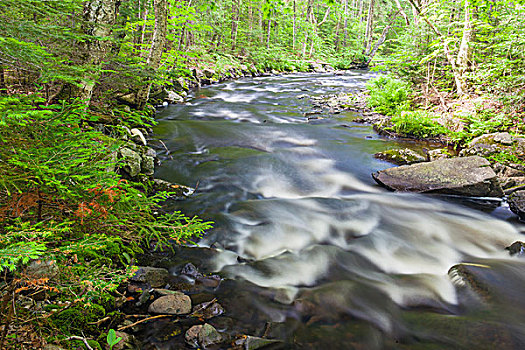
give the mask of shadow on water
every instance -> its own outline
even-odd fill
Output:
[[[176,275],[184,263],[192,261],[205,272],[217,273],[226,278],[217,289],[195,291],[193,298],[211,295],[216,297],[228,312],[208,322],[226,334],[249,334],[285,340],[285,348],[310,349],[330,348],[359,349],[520,349],[525,341],[524,326],[525,261],[509,256],[503,248],[522,238],[517,224],[508,221],[508,210],[499,208],[499,201],[473,202],[467,199],[389,193],[374,184],[370,173],[392,166],[373,157],[376,152],[398,147],[421,148],[416,142],[381,138],[368,126],[354,123],[352,112],[326,116],[311,123],[302,115],[313,108],[308,98],[298,99],[300,95],[318,96],[361,89],[371,73],[355,71],[339,76],[326,74],[308,75],[301,74],[238,80],[196,90],[185,104],[170,106],[159,114],[159,124],[154,131],[170,151],[158,148],[163,165],[156,172],[157,177],[191,186],[199,183],[197,194],[187,201],[171,203],[172,208],[214,220],[217,225],[200,243],[201,248],[180,248],[163,262]],[[159,348],[174,349],[182,346],[180,335],[163,341]],[[160,339],[166,325],[158,323],[148,331],[147,339]]]

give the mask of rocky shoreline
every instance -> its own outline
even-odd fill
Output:
[[[119,308],[123,316],[117,325],[117,335],[124,340],[112,349],[160,349],[165,341],[176,341],[181,347],[245,349],[274,348],[286,348],[284,341],[266,338],[264,334],[239,334],[224,331],[216,320],[227,311],[213,294],[224,280],[220,276],[203,273],[190,262],[175,270],[152,266],[162,265],[143,257],[149,266],[140,266],[127,285],[121,287],[122,303]],[[502,148],[525,149],[525,139],[516,138],[507,133],[495,133],[475,139],[456,156],[452,155],[446,147],[429,151],[423,155],[408,149],[392,150],[375,156],[401,166],[392,168],[373,174],[375,181],[391,190],[447,194],[477,197],[499,197],[509,201],[510,208],[521,217],[525,211],[525,191],[520,190],[525,187],[525,170],[519,164],[490,162],[486,159]],[[148,130],[130,129],[126,141],[116,156],[124,161],[121,170],[124,176],[134,180],[154,181],[156,190],[179,190],[173,199],[182,199],[192,194],[195,189],[159,180],[153,180],[153,169],[158,160],[147,140]],[[348,94],[312,99],[315,114],[325,111],[335,114],[348,110],[362,113],[363,117],[354,121],[373,125],[375,130],[388,137],[406,137],[411,135],[398,135],[386,131],[389,121],[389,117],[368,110],[363,97]],[[249,69],[239,75],[225,76],[215,79],[211,72],[194,72],[195,82],[180,84],[188,88],[217,82],[241,76],[255,76]],[[158,339],[150,344],[141,344],[140,339],[148,339],[148,326],[153,319],[170,332],[165,339]],[[477,287],[461,264],[451,268],[449,274],[465,279],[469,278],[474,291]],[[185,93],[167,91],[170,100],[162,99],[157,102],[180,103],[184,102]],[[521,255],[523,251],[523,242],[516,242],[507,248],[511,254]],[[401,181],[401,185],[394,183]]]

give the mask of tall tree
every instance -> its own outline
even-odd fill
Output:
[[[151,45],[146,62],[146,66],[152,76],[155,74],[160,66],[162,54],[166,43],[167,29],[167,19],[168,15],[167,10],[167,0],[154,0],[155,24]],[[151,78],[138,90],[136,98],[136,104],[139,109],[143,109],[148,99],[152,84]]]

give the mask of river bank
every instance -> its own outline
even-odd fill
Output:
[[[192,300],[192,306],[205,304],[220,315],[198,319],[198,310],[149,322],[131,332],[153,349],[191,346],[193,340],[207,342],[209,334],[219,348],[232,348],[236,340],[260,338],[277,342],[272,346],[294,348],[372,344],[371,349],[398,345],[408,348],[423,343],[443,346],[466,345],[466,341],[444,327],[445,322],[465,317],[480,330],[478,340],[468,339],[471,347],[491,342],[482,333],[490,328],[503,331],[506,348],[512,348],[516,334],[510,334],[500,312],[492,309],[491,316],[499,320],[491,326],[475,317],[477,293],[471,294],[471,288],[460,287],[469,277],[479,291],[487,283],[479,265],[494,267],[514,263],[504,249],[521,236],[509,224],[450,203],[446,204],[430,197],[386,194],[373,185],[370,173],[389,166],[371,156],[379,150],[402,145],[413,147],[413,142],[387,138],[376,134],[366,125],[353,123],[355,113],[320,114],[312,119],[310,101],[301,95],[319,96],[344,87],[362,88],[362,82],[350,73],[345,76],[330,75],[273,77],[247,79],[215,85],[198,91],[185,104],[169,106],[159,113],[156,133],[173,152],[161,155],[162,164],[157,173],[160,178],[187,184],[199,180],[199,192],[189,200],[172,204],[190,213],[198,213],[216,221],[217,225],[201,242],[201,248],[185,249],[148,259],[156,267],[169,271],[169,289],[181,291]],[[415,332],[417,320],[427,320],[439,329],[438,335],[425,325]],[[149,303],[162,298],[161,292],[153,290]],[[497,300],[509,300],[501,291],[495,291]],[[416,256],[417,264],[404,260],[405,256]],[[412,333],[425,336],[425,340],[413,340]],[[452,276],[458,276],[458,284],[449,280],[448,270]],[[144,291],[134,293],[133,305]],[[473,248],[476,242],[484,242],[479,250]],[[436,308],[445,316],[434,314]],[[197,269],[187,267],[190,261]],[[430,254],[443,251],[451,254]],[[460,329],[466,325],[454,324]]]

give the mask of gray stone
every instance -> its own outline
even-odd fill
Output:
[[[146,156],[142,157],[141,165],[142,173],[149,176],[154,174],[155,166],[155,161],[153,157],[149,156]]]
[[[451,155],[446,148],[441,148],[443,149],[439,149],[429,150],[427,154],[430,162],[435,160],[449,158],[451,157]]]
[[[205,324],[203,325],[197,325],[192,327],[186,332],[185,337],[186,342],[191,345],[195,347],[202,346],[200,347],[206,348],[212,345],[222,343],[223,338],[220,334],[214,327],[209,324]]]
[[[172,290],[166,289],[154,289],[154,293],[155,292],[161,296],[172,295],[183,295],[185,294],[179,291]]]
[[[514,141],[514,138],[507,132],[502,132],[495,135],[494,136],[494,141],[498,143],[500,143],[504,145],[512,145]]]
[[[166,100],[170,103],[175,104],[184,102],[184,98],[177,93],[173,91],[168,91],[168,95]]]
[[[460,152],[460,156],[478,155],[481,156],[486,157],[500,153],[514,154],[519,157],[525,156],[525,139],[521,138],[513,137],[507,133],[493,133],[491,134],[487,134],[474,138],[465,149]]]
[[[115,332],[117,338],[122,338],[120,342],[113,346],[112,350],[131,350],[140,349],[134,336],[124,332],[118,331]]]
[[[244,344],[244,348],[247,350],[254,350],[262,348],[268,346],[278,344],[283,342],[279,340],[266,339],[252,336],[247,336]]]
[[[119,151],[124,161],[123,169],[129,174],[129,176],[133,177],[137,176],[140,172],[141,168],[141,160],[140,155],[136,152],[126,147],[127,148],[121,148]]]
[[[516,241],[511,245],[510,246],[505,248],[507,250],[508,250],[510,255],[512,256],[518,254],[516,255],[523,256],[525,253],[525,243],[520,241]]]
[[[134,128],[130,130],[130,131],[132,139],[136,142],[144,145],[145,147],[147,144],[147,142],[143,134],[139,129],[135,128]]]
[[[485,158],[474,156],[472,157],[442,159],[431,162],[421,163],[392,168],[377,172],[372,175],[375,181],[388,189],[396,191],[403,191],[423,193],[432,193],[449,194],[479,197],[483,197],[487,196],[498,197],[502,196],[503,192],[500,186],[496,175],[490,166],[490,164]]]
[[[167,269],[162,268],[158,268],[150,267],[144,266],[146,267],[140,267],[135,274],[129,279],[136,282],[148,283],[151,287],[156,288],[162,287],[166,285],[170,274]]]
[[[512,212],[513,212],[518,215],[521,221],[525,221],[525,190],[521,190],[513,192],[510,196],[509,195],[508,202],[509,206]]]
[[[499,180],[501,186],[503,190],[507,190],[516,187],[525,185],[525,177],[521,176],[522,177],[500,177]]]
[[[161,314],[178,315],[189,314],[191,311],[191,301],[190,297],[182,293],[180,294],[166,295],[161,297],[157,299],[149,306],[148,311],[150,313]]]
[[[381,152],[376,153],[374,157],[399,165],[403,165],[417,163],[426,161],[426,158],[411,149],[406,148],[404,149],[393,149]]]

